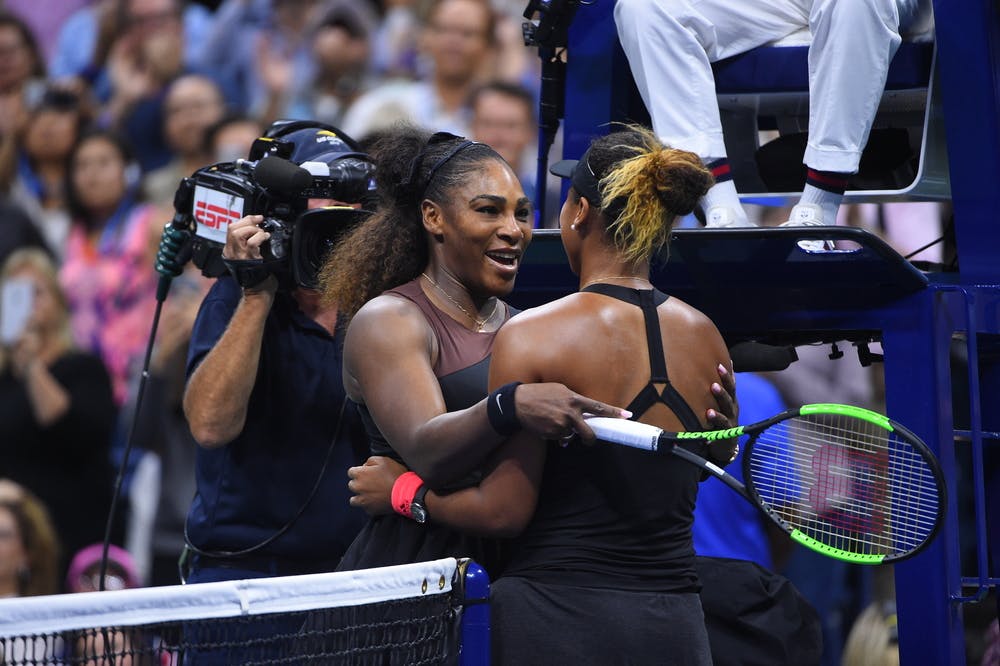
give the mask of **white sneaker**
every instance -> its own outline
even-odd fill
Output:
[[[788,220],[780,225],[780,227],[793,227],[797,226],[810,227],[829,226],[824,223],[822,208],[816,204],[800,203],[793,207]],[[836,246],[834,242],[829,240],[802,240],[796,244],[804,250],[812,252],[819,252],[835,250]]]
[[[729,207],[723,206],[716,206],[709,209],[705,214],[706,224],[706,228],[747,228],[756,226],[743,215]]]

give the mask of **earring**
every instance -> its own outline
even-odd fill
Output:
[[[577,226],[575,222],[570,224],[570,229],[575,231],[577,228]]]

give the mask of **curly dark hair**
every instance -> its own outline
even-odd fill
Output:
[[[485,161],[503,161],[502,157],[487,145],[467,141],[463,138],[441,133],[435,135],[408,125],[401,125],[382,135],[369,149],[376,166],[376,183],[379,201],[375,213],[348,233],[331,252],[320,273],[320,285],[325,303],[335,303],[344,317],[351,317],[369,300],[387,290],[416,278],[426,266],[429,259],[428,238],[422,222],[421,201],[428,200],[444,205],[450,204],[453,190],[465,183],[470,172],[480,169]]]

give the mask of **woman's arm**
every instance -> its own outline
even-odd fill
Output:
[[[494,537],[516,537],[525,527],[533,514],[544,460],[545,446],[530,434],[522,433],[511,438],[498,449],[487,463],[488,473],[479,485],[450,493],[441,493],[430,490],[424,500],[430,521],[448,526],[469,534]],[[349,468],[349,488],[354,494],[350,500],[350,505],[364,509],[369,515],[383,515],[393,513],[391,497],[394,484],[401,475],[408,471],[405,466],[390,458],[375,456],[369,458],[363,465]]]
[[[487,412],[487,398],[464,410],[448,412],[432,367],[438,344],[422,314],[410,301],[385,294],[369,302],[354,316],[345,339],[344,383],[349,395],[365,404],[383,436],[410,467],[431,487],[438,487],[459,478],[481,463],[505,439],[491,427]],[[525,430],[546,437],[557,438],[576,432],[586,439],[594,438],[581,415],[586,412],[610,416],[622,416],[622,409],[580,396],[561,384],[545,383],[519,386],[515,392],[515,405],[518,421]],[[516,368],[506,374],[507,381],[533,382],[539,378]]]
[[[522,531],[534,513],[546,450],[544,442],[529,432],[523,430],[508,439],[490,455],[485,466],[487,473],[478,486],[449,493],[428,492],[425,501],[430,520],[470,534],[497,537],[513,537]],[[355,494],[350,503],[374,514],[392,512],[390,499],[393,482],[407,469],[393,461],[382,458],[370,458],[363,466],[351,468],[349,487]],[[490,387],[496,387],[514,381],[514,377],[539,378],[528,337],[517,336],[515,323],[511,322],[497,335],[490,371]],[[483,420],[483,435],[498,440],[482,410],[476,417]],[[419,469],[412,468],[422,480],[427,481]],[[479,405],[464,411],[476,410]],[[406,454],[400,453],[408,461]]]
[[[546,451],[545,442],[524,431],[508,439],[489,459],[486,476],[478,486],[444,494],[429,491],[424,499],[430,520],[471,534],[498,537],[510,537],[518,535],[531,519],[536,506]],[[547,356],[533,357],[544,345],[533,344],[531,333],[524,334],[512,321],[496,338],[490,375],[490,387],[503,385],[517,376],[543,377]],[[349,502],[372,515],[393,513],[391,498],[392,487],[398,477],[407,471],[406,467],[388,458],[372,457],[363,465],[348,469],[349,487],[354,494]],[[726,428],[736,424],[735,386],[732,374],[726,366],[720,364],[718,368],[719,382],[710,388],[717,401],[717,409],[709,409],[706,416],[711,427]]]

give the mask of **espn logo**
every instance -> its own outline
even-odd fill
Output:
[[[193,209],[193,215],[197,223],[196,235],[224,245],[229,224],[239,220],[243,215],[244,198],[204,187],[199,185],[195,189]]]

